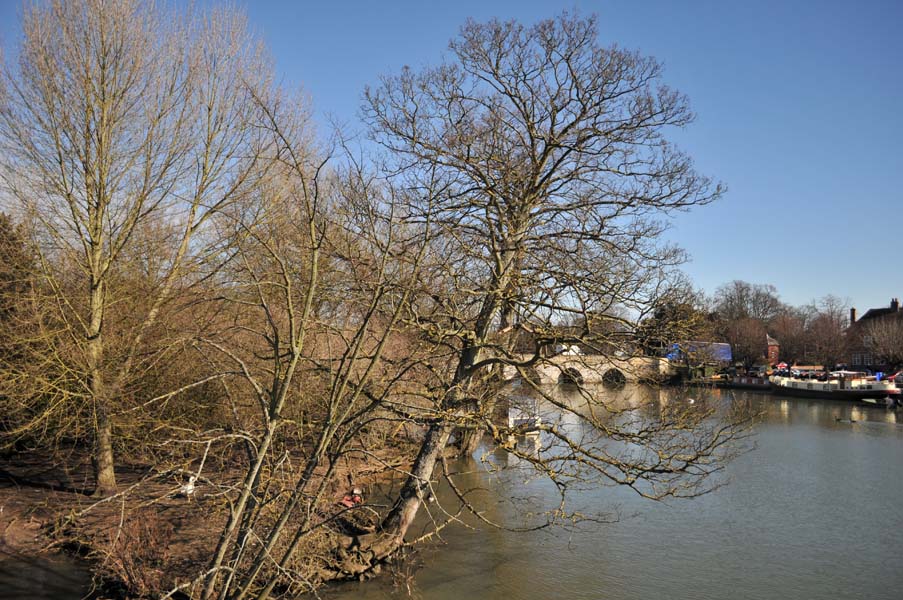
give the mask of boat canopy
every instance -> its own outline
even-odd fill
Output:
[[[833,377],[840,377],[842,376],[847,378],[858,377],[863,377],[867,375],[867,374],[863,372],[856,371],[838,370],[840,371],[833,371],[829,374]]]

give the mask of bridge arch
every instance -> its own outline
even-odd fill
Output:
[[[607,370],[602,377],[602,383],[607,387],[621,387],[625,385],[627,381],[626,375],[619,369],[614,367]]]
[[[562,368],[558,376],[558,383],[561,384],[580,385],[584,383],[584,375],[576,368],[571,366]]]

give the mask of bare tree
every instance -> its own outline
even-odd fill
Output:
[[[872,319],[863,329],[862,336],[868,340],[867,346],[874,354],[878,362],[883,364],[892,370],[899,370],[903,365],[903,319],[897,314]]]
[[[408,342],[401,317],[409,312],[430,227],[402,222],[400,192],[369,175],[352,161],[340,173],[327,169],[332,151],[319,151],[302,135],[307,123],[276,97],[257,98],[270,117],[266,129],[277,145],[271,181],[257,188],[247,204],[225,212],[220,222],[230,230],[228,254],[233,257],[221,274],[229,276],[224,301],[235,309],[235,319],[213,338],[199,341],[212,349],[221,372],[234,374],[227,381],[236,417],[231,433],[201,433],[227,453],[235,440],[248,443],[246,470],[238,486],[218,482],[233,498],[226,523],[207,568],[198,579],[201,598],[265,598],[277,587],[307,592],[323,580],[352,576],[337,550],[351,542],[346,515],[336,509],[336,490],[354,476],[357,464],[388,465],[395,460],[383,454],[382,444],[405,418],[406,406],[425,394],[425,385],[416,378],[429,373],[422,366],[430,350]]]
[[[32,296],[34,258],[27,242],[27,234],[21,225],[15,225],[12,219],[4,213],[0,212],[0,365],[19,365],[26,359],[19,336],[23,331],[23,324],[29,322],[33,315],[33,304],[28,301]],[[0,376],[0,410],[4,414],[0,420],[0,441],[9,442],[1,432],[17,429],[22,416],[9,400],[6,378]],[[10,443],[0,443],[0,447],[7,448]]]
[[[671,292],[663,293],[648,315],[641,319],[635,333],[638,341],[647,353],[659,355],[674,344],[682,344],[691,340],[711,342],[716,340],[714,320],[709,312],[704,295],[700,292],[695,292],[686,284],[676,286]]]
[[[596,351],[631,350],[633,325],[622,310],[647,313],[684,255],[659,241],[661,215],[713,201],[722,190],[693,170],[690,159],[667,142],[666,131],[693,120],[685,97],[660,83],[660,64],[635,53],[599,45],[595,20],[565,15],[528,27],[512,22],[467,23],[450,46],[450,61],[418,72],[406,69],[366,92],[365,114],[373,136],[388,152],[395,170],[414,182],[439,177],[445,193],[422,207],[415,202],[409,209],[412,220],[428,213],[437,230],[423,275],[429,286],[407,324],[449,358],[443,383],[434,390],[434,409],[421,416],[429,429],[396,505],[382,522],[381,530],[365,541],[377,557],[398,549],[427,492],[436,465],[455,430],[461,428],[461,449],[467,454],[487,431],[500,446],[511,431],[492,422],[492,415],[499,392],[498,375],[502,366],[523,370],[545,361],[546,349],[565,340]],[[604,451],[574,430],[550,424],[542,430],[570,451],[533,461],[536,467],[566,490],[569,473],[577,480],[576,462],[601,479],[631,486],[654,498],[700,489],[726,444],[744,425],[728,419],[723,428],[704,425],[711,414],[649,420],[650,438],[620,429],[617,422],[558,402],[555,408],[625,444],[624,453]],[[559,325],[582,316],[583,331],[562,333]],[[533,349],[525,355],[515,352],[515,342],[524,332]],[[676,443],[658,447],[655,438]],[[659,457],[646,463],[646,451]],[[624,327],[606,326],[614,319]]]
[[[808,357],[823,364],[827,368],[832,368],[839,363],[844,361],[847,351],[847,341],[845,333],[849,323],[848,318],[850,301],[832,295],[828,295],[812,303],[811,309],[813,316],[808,328],[808,336],[809,342]]]
[[[768,328],[770,333],[780,342],[781,359],[789,363],[799,362],[805,360],[809,342],[808,337],[808,329],[812,316],[812,307],[794,307],[785,305],[771,321]]]
[[[752,284],[744,281],[736,280],[719,287],[715,292],[714,304],[718,322],[718,333],[731,344],[735,358],[739,361],[749,366],[765,357],[766,341],[766,334],[772,322],[787,309],[780,301],[776,288],[768,284]]]
[[[25,8],[24,36],[16,65],[7,65],[3,79],[8,99],[0,114],[0,143],[3,149],[2,181],[18,212],[34,223],[44,289],[55,310],[56,332],[43,346],[64,367],[65,381],[31,387],[35,395],[56,397],[49,404],[69,414],[85,414],[92,432],[97,493],[106,494],[116,488],[113,451],[116,421],[140,364],[159,357],[147,344],[175,288],[188,284],[190,265],[203,258],[203,249],[194,241],[214,214],[260,176],[256,158],[261,151],[249,122],[253,108],[248,90],[266,79],[267,68],[255,43],[246,35],[242,21],[222,11],[201,17],[167,12],[140,1],[55,0]],[[139,304],[128,302],[140,291],[131,286],[116,286],[125,256],[140,254],[138,233],[167,236],[166,243],[156,245],[165,254],[147,262],[145,295]],[[129,305],[141,308],[111,337],[111,326],[125,315],[117,312]],[[54,344],[60,339],[71,341],[65,355]]]
[[[766,355],[766,328],[760,321],[750,318],[743,318],[723,325],[723,330],[731,345],[734,359],[747,367],[764,360]]]
[[[0,326],[4,325],[14,317],[20,300],[29,284],[33,269],[33,259],[26,241],[26,235],[21,226],[16,226],[10,217],[4,213],[0,212]],[[3,327],[4,333],[7,327]]]
[[[732,321],[748,318],[755,319],[765,324],[778,314],[782,306],[775,287],[769,284],[752,284],[744,281],[736,280],[719,287],[715,293],[715,307],[722,319]]]
[[[349,153],[317,146],[304,108],[272,86],[260,50],[231,12],[184,18],[137,1],[55,0],[28,9],[18,68],[8,67],[2,80],[8,100],[0,114],[4,188],[29,224],[38,254],[35,331],[27,348],[40,366],[12,375],[34,383],[21,430],[35,429],[61,413],[87,420],[96,464],[97,493],[113,491],[115,435],[136,412],[151,411],[175,396],[215,384],[216,418],[194,417],[168,429],[165,445],[203,449],[191,482],[212,491],[202,510],[222,527],[202,571],[169,591],[225,600],[309,590],[325,579],[359,577],[405,546],[408,528],[428,496],[453,435],[465,454],[484,439],[548,479],[561,496],[539,525],[579,518],[566,506],[567,490],[593,483],[625,486],[655,500],[704,493],[750,423],[743,407],[584,393],[573,401],[527,383],[550,415],[539,424],[543,448],[530,452],[509,441],[524,428],[494,418],[512,373],[555,364],[549,350],[565,342],[605,356],[634,353],[636,320],[674,297],[684,253],[661,240],[666,215],[717,199],[722,188],[694,171],[690,158],[669,144],[666,133],[693,120],[685,97],[660,83],[661,68],[655,60],[599,43],[595,20],[564,15],[529,27],[504,22],[467,23],[450,46],[451,60],[438,67],[387,78],[366,93],[365,118],[384,154],[366,168]],[[336,506],[336,492],[364,464],[403,473],[404,481],[390,506]],[[464,509],[487,521],[445,468],[442,473],[463,502],[457,509],[440,508],[435,528],[454,522]],[[202,370],[179,368],[177,359],[189,356]],[[349,517],[371,512],[370,524],[349,523]],[[220,466],[212,477],[201,472],[211,462]]]
[[[512,23],[468,24],[452,47],[458,62],[417,75],[407,72],[368,92],[368,117],[375,136],[389,151],[375,168],[388,179],[373,178],[355,164],[340,178],[325,169],[328,154],[313,152],[294,135],[292,112],[277,109],[278,99],[257,98],[270,117],[266,130],[277,141],[271,182],[256,189],[249,203],[222,213],[230,244],[226,302],[241,309],[226,330],[201,342],[215,349],[236,407],[235,426],[227,433],[206,433],[198,443],[223,445],[232,438],[247,441],[247,468],[239,484],[217,483],[232,500],[226,524],[206,570],[191,585],[203,584],[202,598],[266,598],[275,590],[305,590],[324,579],[359,577],[404,546],[407,531],[433,484],[434,472],[455,430],[478,441],[483,434],[551,479],[562,492],[562,504],[548,514],[547,523],[568,519],[563,492],[591,480],[630,486],[647,498],[692,495],[712,488],[708,478],[731,453],[730,445],[747,425],[746,417],[717,407],[697,409],[648,401],[626,405],[601,398],[566,404],[540,387],[535,391],[558,414],[541,425],[549,448],[535,456],[507,443],[515,429],[498,425],[491,415],[504,385],[502,367],[524,370],[546,359],[547,349],[565,340],[610,352],[633,346],[630,309],[646,309],[668,289],[681,252],[655,243],[662,226],[650,217],[711,200],[720,191],[692,171],[688,159],[665,144],[661,129],[690,119],[682,96],[655,86],[658,64],[629,53],[597,46],[594,21],[564,17],[526,29]],[[348,531],[338,524],[334,496],[340,464],[353,457],[384,463],[372,438],[405,426],[413,425],[420,440],[409,457],[397,446],[404,482],[394,503],[367,528]],[[439,528],[473,505],[447,510]]]

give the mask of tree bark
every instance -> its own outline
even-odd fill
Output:
[[[94,495],[99,496],[107,496],[116,492],[117,487],[114,466],[114,458],[112,444],[112,421],[105,406],[100,406],[97,411],[97,421],[93,462],[96,485]]]
[[[352,577],[368,571],[398,550],[405,542],[404,538],[423,501],[425,493],[429,493],[430,481],[435,467],[447,445],[454,426],[444,421],[437,421],[430,426],[411,471],[399,494],[397,502],[383,521],[378,532],[356,538],[352,543],[357,552],[356,556],[349,556],[340,567],[342,575]]]
[[[103,331],[103,323],[105,303],[105,285],[99,277],[93,276],[92,281],[89,311],[90,319],[87,334],[87,358],[90,390],[94,404],[95,434],[92,462],[95,479],[95,496],[106,496],[116,492],[116,483],[112,442],[112,422],[108,396],[103,374],[103,356],[104,352]]]
[[[438,422],[431,425],[409,476],[400,492],[398,500],[392,510],[383,521],[381,529],[384,535],[395,538],[396,542],[400,545],[423,499],[423,490],[430,487],[430,480],[436,464],[448,442],[453,426],[443,422]]]

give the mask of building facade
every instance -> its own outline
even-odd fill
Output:
[[[847,346],[849,350],[848,363],[853,370],[868,370],[873,371],[884,370],[889,367],[882,356],[879,346],[888,342],[874,339],[876,328],[903,327],[903,311],[898,298],[892,298],[888,307],[870,309],[857,319],[857,312],[855,308],[850,309],[850,325],[847,331]]]
[[[773,366],[777,365],[780,361],[780,343],[774,338],[767,334],[766,335],[766,354],[768,365]]]

